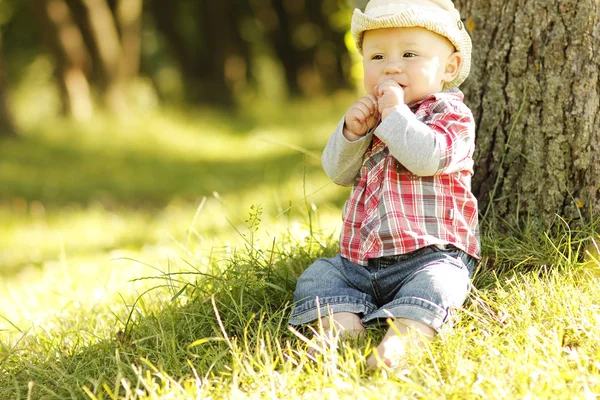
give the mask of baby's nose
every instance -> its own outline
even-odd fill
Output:
[[[402,68],[401,63],[397,62],[389,62],[386,66],[384,70],[385,73],[390,74],[400,73],[402,72]]]

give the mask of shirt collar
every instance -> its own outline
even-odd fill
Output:
[[[447,99],[452,99],[456,100],[463,101],[464,97],[463,92],[459,89],[455,87],[447,89],[441,92],[433,93],[423,99],[417,101],[412,103],[408,104],[408,106],[413,112],[417,110],[421,105],[427,102],[440,100]]]

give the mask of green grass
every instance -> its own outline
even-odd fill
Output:
[[[84,126],[59,120],[30,125],[22,142],[0,142],[0,399],[370,398],[504,398],[592,399],[600,395],[600,272],[597,222],[574,228],[559,220],[551,231],[538,231],[528,224],[519,229],[489,227],[483,231],[485,257],[474,279],[476,288],[456,317],[455,326],[444,330],[427,348],[407,354],[407,368],[396,373],[365,371],[363,360],[381,332],[375,331],[357,343],[323,343],[316,363],[307,356],[301,334],[288,330],[287,323],[296,277],[318,256],[335,254],[342,202],[348,190],[328,183],[317,157],[349,100],[342,98],[312,104],[292,104],[284,108],[262,107],[234,116],[205,111],[187,112],[165,111],[118,122],[102,117]]]

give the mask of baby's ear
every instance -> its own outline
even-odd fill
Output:
[[[454,80],[458,74],[463,61],[461,52],[455,51],[448,57],[443,77],[443,82],[450,82]]]

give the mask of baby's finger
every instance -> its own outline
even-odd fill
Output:
[[[368,94],[364,97],[369,100],[374,104],[372,105],[375,105],[377,104],[377,98],[372,94]]]
[[[353,133],[359,135],[366,130],[365,129],[367,118],[362,110],[357,107],[353,107],[352,111],[347,115],[346,123],[349,128]]]
[[[378,99],[372,94],[368,94],[366,97],[370,104],[370,108],[374,114],[377,113],[378,107]]]
[[[387,89],[394,87],[395,88],[400,88],[400,85],[395,81],[391,80],[387,80],[380,85],[379,84],[378,90],[377,92],[379,97],[383,95]]]
[[[371,129],[376,125],[378,121],[378,117],[380,113],[378,107],[377,99],[373,95],[369,95],[364,97],[364,103],[368,104],[369,115],[365,120],[365,122],[367,129]]]
[[[368,102],[363,98],[356,103],[356,109],[361,111],[364,116],[365,121],[372,116],[375,111],[376,113],[376,108],[372,102]]]
[[[377,107],[377,102],[376,98],[372,95],[368,95],[364,97],[360,99],[359,99],[358,103],[364,105],[369,112],[369,115],[371,115],[376,111]]]

